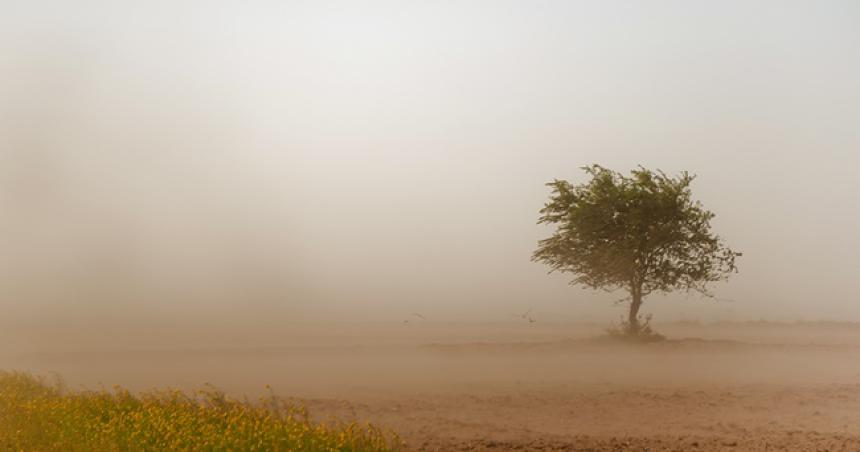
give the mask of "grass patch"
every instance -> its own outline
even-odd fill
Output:
[[[633,327],[623,316],[618,325],[614,325],[606,329],[606,338],[611,341],[635,343],[644,343],[661,342],[667,339],[662,335],[653,330],[650,324],[651,320],[651,315],[643,317],[640,316],[637,327]]]
[[[229,399],[222,392],[209,388],[190,394],[179,391],[156,391],[135,395],[117,386],[113,391],[66,391],[60,381],[50,383],[26,373],[0,371],[0,448],[7,450],[46,451],[335,451],[393,451],[403,449],[403,444],[393,432],[387,432],[368,424],[337,422],[320,423],[312,421],[303,407],[292,405],[274,396],[263,398],[257,403]]]

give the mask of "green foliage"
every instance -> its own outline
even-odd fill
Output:
[[[136,396],[123,389],[66,393],[60,385],[49,385],[29,374],[0,372],[0,448],[7,450],[74,451],[264,451],[387,451],[400,449],[403,445],[394,434],[390,434],[368,424],[348,423],[314,423],[303,408],[289,405],[273,396],[256,404],[230,400],[222,393],[211,388],[189,395],[179,391],[152,392]]]
[[[726,279],[736,270],[735,258],[740,255],[724,245],[719,236],[711,233],[710,221],[715,215],[693,199],[689,186],[695,177],[685,172],[676,178],[640,167],[627,176],[597,165],[582,168],[592,178],[587,183],[576,185],[564,180],[555,180],[546,185],[552,188],[551,199],[540,212],[539,224],[553,224],[557,230],[548,238],[539,241],[539,246],[533,255],[533,260],[548,265],[552,270],[572,274],[571,284],[602,290],[626,289],[631,295],[631,330],[635,330],[639,322],[636,313],[644,297],[652,293],[679,290],[693,290],[708,295],[706,284]]]
[[[638,321],[635,325],[630,323],[627,319],[621,318],[618,325],[614,325],[606,330],[607,335],[609,339],[625,342],[638,342],[643,343],[664,341],[666,338],[652,329],[650,323],[652,316],[648,315],[644,317],[640,316]]]

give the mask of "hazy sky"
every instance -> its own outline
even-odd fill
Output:
[[[0,250],[0,298],[3,324],[118,321],[133,319],[358,320],[399,321],[416,311],[442,321],[506,321],[532,306],[538,320],[613,320],[623,313],[610,302],[624,295],[595,293],[567,286],[565,279],[528,260],[537,240],[551,232],[535,223],[548,193],[543,184],[555,177],[583,181],[579,166],[594,163],[625,171],[637,165],[698,174],[693,193],[717,215],[713,228],[743,254],[735,279],[714,289],[723,302],[682,295],[650,298],[643,309],[662,319],[823,319],[860,321],[860,181],[860,4],[853,1],[556,1],[222,2],[0,1]]]

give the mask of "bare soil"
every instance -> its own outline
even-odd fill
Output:
[[[25,353],[6,353],[4,367],[62,374],[70,387],[120,384],[135,390],[169,386],[188,390],[208,382],[237,397],[259,397],[269,383],[280,396],[303,401],[316,417],[366,420],[397,431],[412,449],[429,451],[480,450],[637,451],[741,450],[860,451],[860,325],[844,323],[773,324],[764,322],[712,324],[680,323],[656,325],[670,340],[649,344],[622,344],[593,339],[601,333],[600,325],[542,324],[440,324],[420,321],[403,324],[292,325],[277,333],[262,333],[239,344],[234,341],[185,341],[185,348],[168,345],[182,342],[166,330],[163,344],[102,346],[82,343],[44,344]]]

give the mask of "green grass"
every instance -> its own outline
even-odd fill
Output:
[[[223,393],[210,388],[190,394],[179,391],[155,391],[137,395],[118,387],[111,391],[66,391],[60,382],[50,383],[26,373],[0,372],[0,447],[4,450],[37,451],[297,451],[390,451],[403,449],[403,444],[396,435],[367,424],[336,422],[319,423],[311,420],[304,409],[287,403],[273,396],[251,403],[228,399]]]

